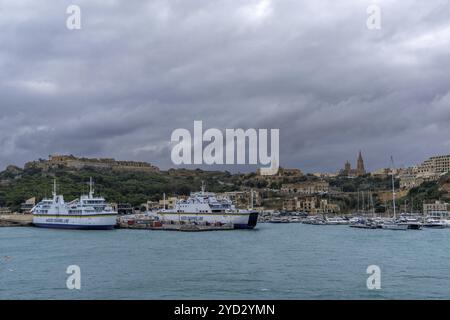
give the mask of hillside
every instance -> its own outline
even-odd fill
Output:
[[[34,196],[38,199],[51,195],[53,179],[57,179],[59,193],[63,194],[67,200],[71,200],[88,191],[88,182],[90,177],[94,178],[96,194],[102,195],[111,202],[126,202],[136,206],[149,200],[161,200],[164,192],[168,195],[187,195],[192,191],[200,190],[202,180],[206,183],[208,190],[214,192],[232,191],[236,189],[235,183],[239,178],[226,172],[179,169],[156,173],[116,172],[95,169],[71,170],[60,168],[46,171],[38,169],[22,169],[10,166],[7,170],[0,173],[0,206],[7,206],[17,211],[23,201]]]
[[[68,202],[88,192],[88,182],[90,177],[94,178],[96,194],[104,196],[109,202],[128,203],[136,207],[149,200],[154,201],[162,200],[164,192],[168,196],[187,195],[191,192],[200,190],[203,180],[206,184],[208,191],[216,192],[237,191],[251,188],[259,190],[262,198],[262,205],[269,209],[283,209],[283,200],[289,197],[275,192],[285,183],[294,183],[304,181],[316,181],[320,179],[308,174],[293,179],[284,178],[272,181],[263,179],[255,173],[241,174],[232,174],[228,172],[179,169],[171,169],[167,171],[145,172],[123,171],[114,171],[105,169],[93,168],[76,169],[59,166],[44,169],[37,167],[28,167],[24,169],[13,166],[9,166],[6,170],[0,173],[0,207],[9,207],[14,211],[18,211],[21,204],[27,199],[35,196],[38,200],[51,196],[53,179],[57,178],[58,186],[58,193],[63,194]],[[353,212],[363,201],[360,197],[368,197],[369,192],[373,194],[373,200],[376,212],[383,212],[391,207],[391,183],[390,178],[375,178],[368,175],[350,179],[340,176],[327,179],[333,192],[329,195],[322,195],[323,198],[339,205],[344,212]],[[397,197],[397,206],[414,204],[415,211],[421,210],[423,203],[441,199],[445,201],[450,201],[450,175],[446,175],[438,181],[424,183],[420,186],[407,191],[399,189],[399,180],[396,181]]]
[[[446,174],[437,181],[431,181],[423,183],[419,186],[410,190],[406,198],[400,200],[408,200],[413,199],[414,203],[415,203],[414,207],[417,209],[421,209],[420,205],[424,202],[428,202],[436,200],[440,200],[450,202],[450,174]]]

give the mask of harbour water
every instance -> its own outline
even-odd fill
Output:
[[[25,228],[0,228],[0,299],[448,299],[450,295],[450,229],[413,231],[369,230],[352,229],[347,226],[322,226],[299,224],[259,224],[256,230],[203,232],[197,233],[169,232],[141,230],[86,231]],[[368,290],[366,284],[367,277],[366,270],[369,265],[378,265],[381,269],[381,290]],[[68,265],[78,265],[81,269],[81,290],[67,290],[66,285]]]

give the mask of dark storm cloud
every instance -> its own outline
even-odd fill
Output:
[[[435,153],[450,153],[450,74],[450,30],[448,1],[375,1],[382,9],[381,30],[371,31],[366,26],[368,1],[229,0],[125,1],[99,1],[0,1],[0,166],[18,164],[54,153],[70,153],[86,156],[102,156],[150,161],[164,168],[170,167],[170,135],[175,128],[193,129],[193,120],[204,120],[204,127],[229,128],[280,128],[281,164],[311,171],[335,171],[347,160],[355,161],[357,150],[362,149],[370,169],[387,166],[391,154],[403,165],[414,164]],[[71,31],[66,28],[66,7],[71,4],[80,5],[82,12],[82,30]]]

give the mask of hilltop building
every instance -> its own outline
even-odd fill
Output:
[[[331,203],[326,199],[319,199],[314,196],[308,196],[304,197],[296,197],[283,200],[283,209],[289,211],[299,211],[311,214],[320,214],[339,213],[340,209],[339,205]]]
[[[303,173],[300,169],[288,169],[280,167],[277,174],[275,175],[261,175],[260,169],[257,169],[257,176],[256,178],[261,181],[266,181],[268,184],[273,183],[285,182],[289,181],[290,182],[294,182],[305,175]]]
[[[279,178],[290,178],[288,177],[296,178],[301,177],[303,176],[303,172],[299,169],[292,169],[284,168],[280,167],[276,175],[265,176],[261,175],[261,169],[257,169],[257,175],[263,177],[269,177],[274,179]]]
[[[357,164],[356,169],[352,169],[351,165],[349,161],[345,162],[344,169],[342,169],[339,174],[350,177],[355,177],[365,175],[366,173],[364,162],[361,151],[360,150],[358,156],[357,160]]]
[[[431,157],[423,162],[417,169],[419,174],[441,174],[445,173],[450,172],[450,155],[438,155],[440,156],[435,156]]]
[[[150,173],[159,172],[159,168],[150,164],[145,162],[125,161],[120,161],[110,158],[102,158],[98,159],[92,158],[79,158],[72,155],[55,155],[51,156],[50,155],[48,160],[42,160],[42,159],[25,164],[25,169],[34,168],[39,168],[44,170],[48,170],[52,168],[63,167],[79,170],[87,168],[98,169],[104,169],[116,171],[125,171],[146,172]]]

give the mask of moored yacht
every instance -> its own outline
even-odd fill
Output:
[[[348,225],[350,223],[349,220],[343,219],[345,218],[337,217],[333,217],[331,218],[326,218],[325,220],[325,224],[328,225]]]
[[[428,228],[443,229],[448,227],[448,224],[443,220],[441,219],[430,218],[426,219],[423,225],[424,227]]]
[[[399,220],[400,223],[407,224],[409,230],[421,230],[423,225],[419,220],[420,219],[409,217],[401,217]]]
[[[404,223],[393,220],[393,221],[383,223],[382,225],[382,229],[395,230],[407,230],[408,228],[408,224],[406,223]]]

